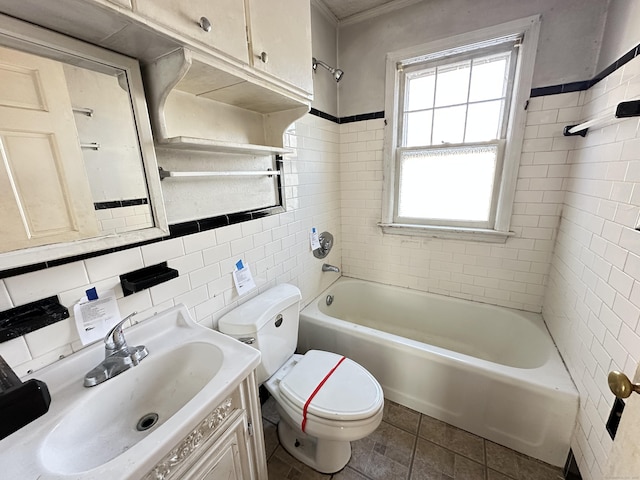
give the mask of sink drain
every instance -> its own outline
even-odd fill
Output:
[[[157,413],[148,413],[140,418],[135,428],[139,431],[145,431],[153,427],[157,422],[159,417]]]

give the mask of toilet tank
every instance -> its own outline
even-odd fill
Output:
[[[297,287],[289,284],[282,284],[268,290],[244,303],[220,318],[218,327],[221,332],[249,344],[261,352],[261,363],[257,370],[257,380],[260,385],[277,371],[294,353],[297,345],[301,293]]]

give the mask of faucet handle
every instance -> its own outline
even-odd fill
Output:
[[[126,342],[122,328],[122,325],[133,316],[137,314],[137,311],[134,311],[111,328],[104,338],[105,347],[107,350],[114,351],[118,350],[127,344]]]

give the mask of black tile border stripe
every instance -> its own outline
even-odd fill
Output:
[[[588,89],[639,55],[640,55],[640,44],[639,44],[589,80],[573,82],[543,87],[532,88],[530,94],[531,98],[579,91],[583,91]],[[318,110],[312,107],[309,113],[311,114],[338,124],[343,124],[380,118],[384,118],[384,111],[375,112],[344,117],[337,117]]]
[[[154,239],[74,256],[54,260],[0,271],[0,279],[11,277],[87,259],[142,246],[149,244],[197,233],[234,224],[278,214],[286,212],[283,206],[278,205],[264,208],[206,218],[169,225],[169,235]]]
[[[339,124],[340,123],[340,119],[339,118],[335,116],[321,111],[312,107],[309,113],[311,114],[319,117]]]
[[[282,213],[286,211],[284,207],[285,196],[283,175],[278,175],[276,179],[277,183],[276,189],[277,203],[272,206],[200,219],[169,225],[169,235],[149,240],[69,257],[52,260],[10,269],[0,270],[0,279],[11,277],[90,258],[96,257],[132,248],[136,248],[149,244],[206,231],[226,226]],[[283,158],[280,154],[275,156],[279,172],[284,172],[283,165]],[[146,204],[148,199],[144,198],[141,204]]]
[[[99,210],[119,208],[133,206],[144,205],[148,204],[148,198],[135,198],[137,199],[132,199],[115,201],[95,202],[94,207],[95,210]]]
[[[350,123],[369,120],[375,119],[384,118],[384,111],[377,111],[379,112],[374,112],[343,117],[339,118],[339,123],[342,124]]]
[[[581,81],[579,82],[574,82],[570,83],[551,86],[535,88],[532,89],[530,95],[531,98],[572,92],[579,91],[587,90],[590,85],[590,81]]]
[[[309,113],[313,115],[333,122],[337,124],[344,124],[375,119],[384,118],[384,111],[373,112],[362,114],[355,115],[344,117],[337,117],[333,115],[323,112],[312,107]]]
[[[592,79],[588,80],[545,87],[535,88],[531,89],[531,98],[536,97],[587,90],[627,63],[632,60],[640,54],[640,43],[593,77]]]

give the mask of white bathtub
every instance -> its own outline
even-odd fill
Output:
[[[382,385],[386,398],[523,453],[557,466],[564,466],[578,410],[578,393],[539,314],[514,310],[396,287],[342,277],[300,313],[299,351],[304,352],[313,348],[336,352],[355,360],[369,370]],[[327,294],[334,298],[330,307],[326,302]]]

